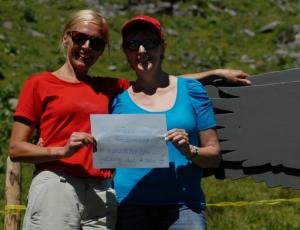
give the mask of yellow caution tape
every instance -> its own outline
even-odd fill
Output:
[[[245,206],[262,205],[276,205],[285,202],[289,202],[296,203],[300,202],[300,198],[291,198],[289,199],[271,199],[267,200],[251,201],[246,201],[228,202],[224,202],[212,204],[206,204],[207,207],[219,207],[234,206],[238,207]]]
[[[294,203],[298,203],[300,202],[300,198],[291,198],[289,199],[271,199],[267,200],[251,201],[243,201],[229,202],[211,203],[207,203],[206,206],[209,207],[224,207],[231,206],[240,207],[245,206],[264,205],[277,205],[286,202]],[[20,214],[21,212],[26,210],[26,206],[24,205],[5,205],[5,207],[4,211],[0,211],[0,213],[9,214]]]
[[[5,205],[5,207],[4,211],[1,211],[1,213],[10,214],[17,214],[21,213],[21,212],[26,210],[26,206],[24,205]]]

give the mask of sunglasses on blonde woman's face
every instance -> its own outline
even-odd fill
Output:
[[[135,39],[125,41],[122,45],[123,48],[132,51],[137,51],[141,45],[147,50],[152,50],[158,47],[164,40],[160,38],[148,38],[150,39],[137,40],[133,40]]]
[[[84,33],[76,31],[69,31],[71,32],[67,32],[67,33],[71,38],[74,44],[81,46],[86,43],[87,39],[89,42],[89,47],[96,51],[103,51],[105,47],[106,43],[106,42],[103,38],[99,37],[90,36]]]

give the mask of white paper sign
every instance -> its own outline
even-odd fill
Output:
[[[97,151],[93,153],[93,168],[154,168],[169,167],[169,159],[167,145],[163,135],[167,132],[166,123],[166,119],[164,114],[92,114],[90,117],[92,134],[95,138],[97,142]]]

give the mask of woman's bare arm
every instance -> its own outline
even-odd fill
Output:
[[[203,72],[195,73],[184,74],[184,77],[192,78],[193,79],[198,80],[203,84],[207,84],[212,81],[216,79],[223,79],[230,83],[237,85],[251,85],[251,81],[247,78],[249,75],[241,70],[229,69],[214,69],[216,70],[211,70]]]
[[[29,142],[33,132],[33,128],[26,124],[16,121],[13,124],[11,136],[9,146],[9,155],[12,161],[16,161],[32,163],[39,163],[57,160],[63,158],[70,156],[77,152],[79,149],[85,145],[92,144],[94,143],[94,138],[90,134],[81,132],[76,132],[72,133],[68,141],[65,146],[57,147],[45,147],[33,144]]]

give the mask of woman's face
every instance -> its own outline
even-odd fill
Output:
[[[89,69],[97,60],[102,54],[104,50],[105,42],[102,38],[101,31],[98,24],[91,22],[80,22],[75,26],[74,30],[66,34],[65,34],[63,42],[67,48],[67,58],[69,62],[70,62],[74,69],[81,71],[88,71]]]
[[[163,41],[156,32],[152,29],[141,29],[137,31],[133,31],[127,35],[124,39],[123,45],[123,49],[129,63],[133,70],[140,74],[144,73],[148,73],[152,71],[156,70],[161,67],[161,57],[164,51]]]

